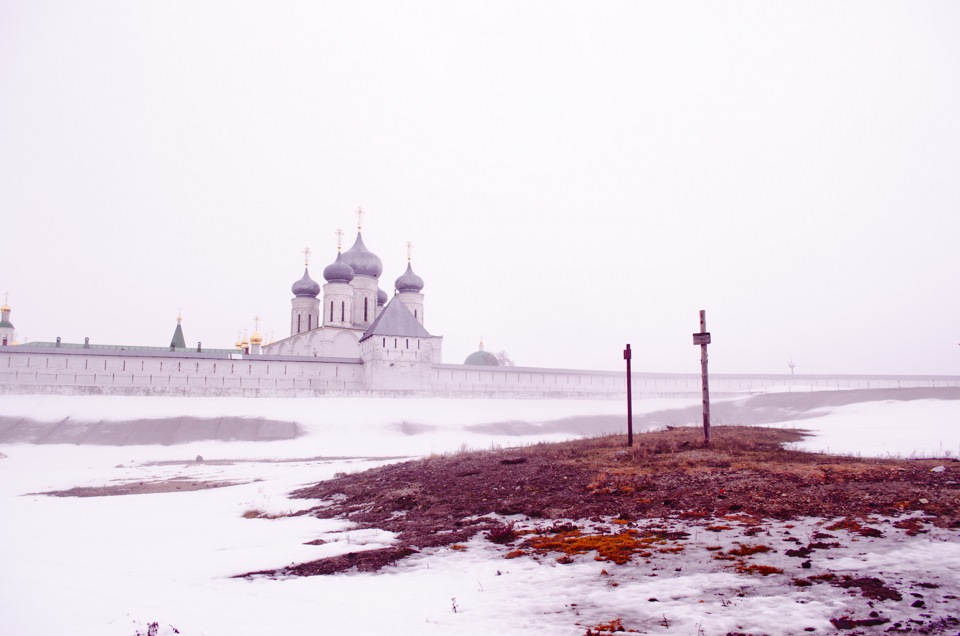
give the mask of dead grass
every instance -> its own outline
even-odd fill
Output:
[[[784,570],[771,566],[752,564],[748,564],[744,562],[740,562],[736,568],[738,572],[746,574],[757,574],[763,576],[767,576],[773,574],[782,574]]]
[[[743,544],[737,544],[740,546],[729,550],[727,554],[740,557],[748,556],[756,554],[765,553],[770,551],[770,547],[762,544],[755,545]]]
[[[588,487],[593,492],[614,492],[631,493],[651,488],[651,477],[666,470],[678,471],[691,476],[721,472],[752,472],[787,476],[810,483],[828,483],[864,477],[874,479],[897,474],[898,467],[876,463],[866,459],[844,458],[843,462],[832,461],[828,456],[782,449],[782,444],[802,440],[806,433],[800,430],[729,426],[713,428],[711,447],[703,447],[702,432],[697,428],[677,428],[638,435],[632,448],[611,446],[607,437],[594,440],[593,448],[584,449],[584,440],[577,441],[579,453],[568,453],[567,444],[553,444],[556,459],[595,466],[597,476]]]
[[[294,496],[324,500],[324,504],[295,514],[347,519],[363,528],[381,528],[398,534],[398,547],[376,553],[369,551],[351,560],[306,564],[296,572],[325,573],[339,568],[380,567],[402,557],[403,551],[464,542],[478,533],[489,533],[513,545],[510,557],[555,553],[563,560],[593,551],[600,560],[623,562],[636,554],[677,551],[676,545],[658,543],[629,529],[640,519],[676,519],[697,522],[703,530],[719,532],[745,526],[743,535],[760,539],[765,518],[785,520],[809,516],[846,519],[852,531],[866,533],[880,532],[869,525],[871,515],[895,515],[920,510],[930,526],[960,528],[960,465],[946,464],[945,470],[932,473],[939,460],[869,459],[783,450],[783,444],[801,439],[804,431],[720,426],[713,428],[713,446],[704,449],[698,428],[684,428],[637,435],[634,448],[626,448],[622,436],[537,444],[499,451],[472,451],[385,466],[302,489]],[[555,526],[539,533],[559,535],[534,537],[501,526],[492,515],[509,518],[586,520],[612,519],[618,534],[587,535],[583,528]],[[732,563],[746,560],[751,555],[717,554]],[[743,562],[744,571],[762,575],[766,573]]]
[[[268,513],[261,509],[252,508],[243,512],[242,517],[246,519],[278,519],[287,516],[286,514],[274,514]]]
[[[524,547],[537,553],[542,554],[553,552],[561,554],[560,562],[568,562],[572,556],[596,552],[595,561],[607,561],[622,565],[636,557],[645,558],[652,556],[653,552],[676,554],[684,551],[684,546],[656,536],[645,536],[636,530],[630,529],[614,534],[583,534],[579,528],[547,536],[542,535],[529,538],[524,543]]]

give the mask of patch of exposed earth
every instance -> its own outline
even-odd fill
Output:
[[[801,439],[802,431],[745,427],[715,427],[711,448],[703,448],[697,429],[683,428],[639,435],[633,448],[624,448],[622,438],[600,438],[493,451],[431,457],[346,475],[297,491],[293,496],[321,500],[321,505],[299,513],[350,521],[356,529],[386,529],[397,537],[390,547],[356,551],[319,560],[246,575],[277,577],[321,575],[347,571],[375,571],[418,553],[465,549],[480,537],[501,545],[504,558],[556,559],[559,564],[589,558],[610,562],[611,582],[627,571],[614,568],[642,564],[646,575],[692,568],[722,569],[799,588],[828,588],[858,600],[850,610],[830,617],[836,630],[954,634],[959,607],[957,581],[926,580],[922,575],[851,571],[834,568],[831,561],[856,558],[866,549],[890,550],[913,538],[953,542],[960,527],[960,463],[948,460],[863,459],[783,450],[783,444]],[[603,633],[604,624],[584,625],[589,633]]]

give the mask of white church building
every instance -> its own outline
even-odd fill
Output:
[[[356,240],[349,250],[342,253],[339,244],[336,259],[323,269],[324,286],[311,278],[307,261],[303,276],[292,285],[290,336],[260,347],[262,354],[314,357],[359,358],[368,363],[387,360],[395,364],[438,363],[442,362],[442,336],[432,336],[424,326],[424,281],[412,270],[409,246],[407,269],[394,283],[394,294],[392,298],[379,286],[383,267],[380,258],[366,247],[359,226]]]

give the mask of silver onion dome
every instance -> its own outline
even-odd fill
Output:
[[[406,271],[395,281],[395,287],[398,292],[412,291],[413,292],[419,292],[423,289],[424,285],[423,279],[414,273],[409,262]]]
[[[302,278],[292,284],[291,290],[296,297],[317,297],[321,290],[320,285],[309,276],[308,270],[306,267]]]
[[[383,270],[381,259],[365,247],[361,235],[358,231],[357,238],[353,246],[347,251],[342,254],[343,261],[352,268],[356,275],[364,275],[379,278]]]
[[[355,273],[353,268],[344,261],[343,254],[338,253],[336,260],[331,264],[326,267],[323,271],[323,275],[326,281],[332,283],[348,283],[353,280]]]

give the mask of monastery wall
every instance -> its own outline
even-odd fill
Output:
[[[434,365],[432,379],[433,392],[440,395],[463,396],[477,395],[509,397],[626,397],[625,372],[616,372],[537,368],[452,365]],[[864,389],[960,386],[960,376],[895,376],[710,374],[710,394],[719,397],[748,393],[785,390],[799,385],[812,390]],[[686,396],[701,393],[700,373],[672,374],[633,372],[632,377],[632,392],[637,396],[657,397]]]
[[[624,373],[618,372],[520,367],[496,367],[416,363],[405,350],[389,351],[385,358],[365,365],[359,359],[155,351],[79,349],[58,349],[24,346],[0,348],[0,393],[28,393],[282,397],[334,395],[541,398],[621,398],[626,395]],[[933,387],[960,387],[960,376],[895,376],[711,374],[710,379],[711,396],[719,397],[756,392],[779,391],[798,386],[815,390]],[[633,393],[638,397],[699,395],[700,374],[633,373]]]
[[[234,354],[214,354],[191,352],[140,352],[132,350],[57,350],[20,346],[0,350],[0,393],[36,393],[221,396],[290,396],[362,391],[365,387],[363,367],[359,359],[316,358],[312,359]]]

